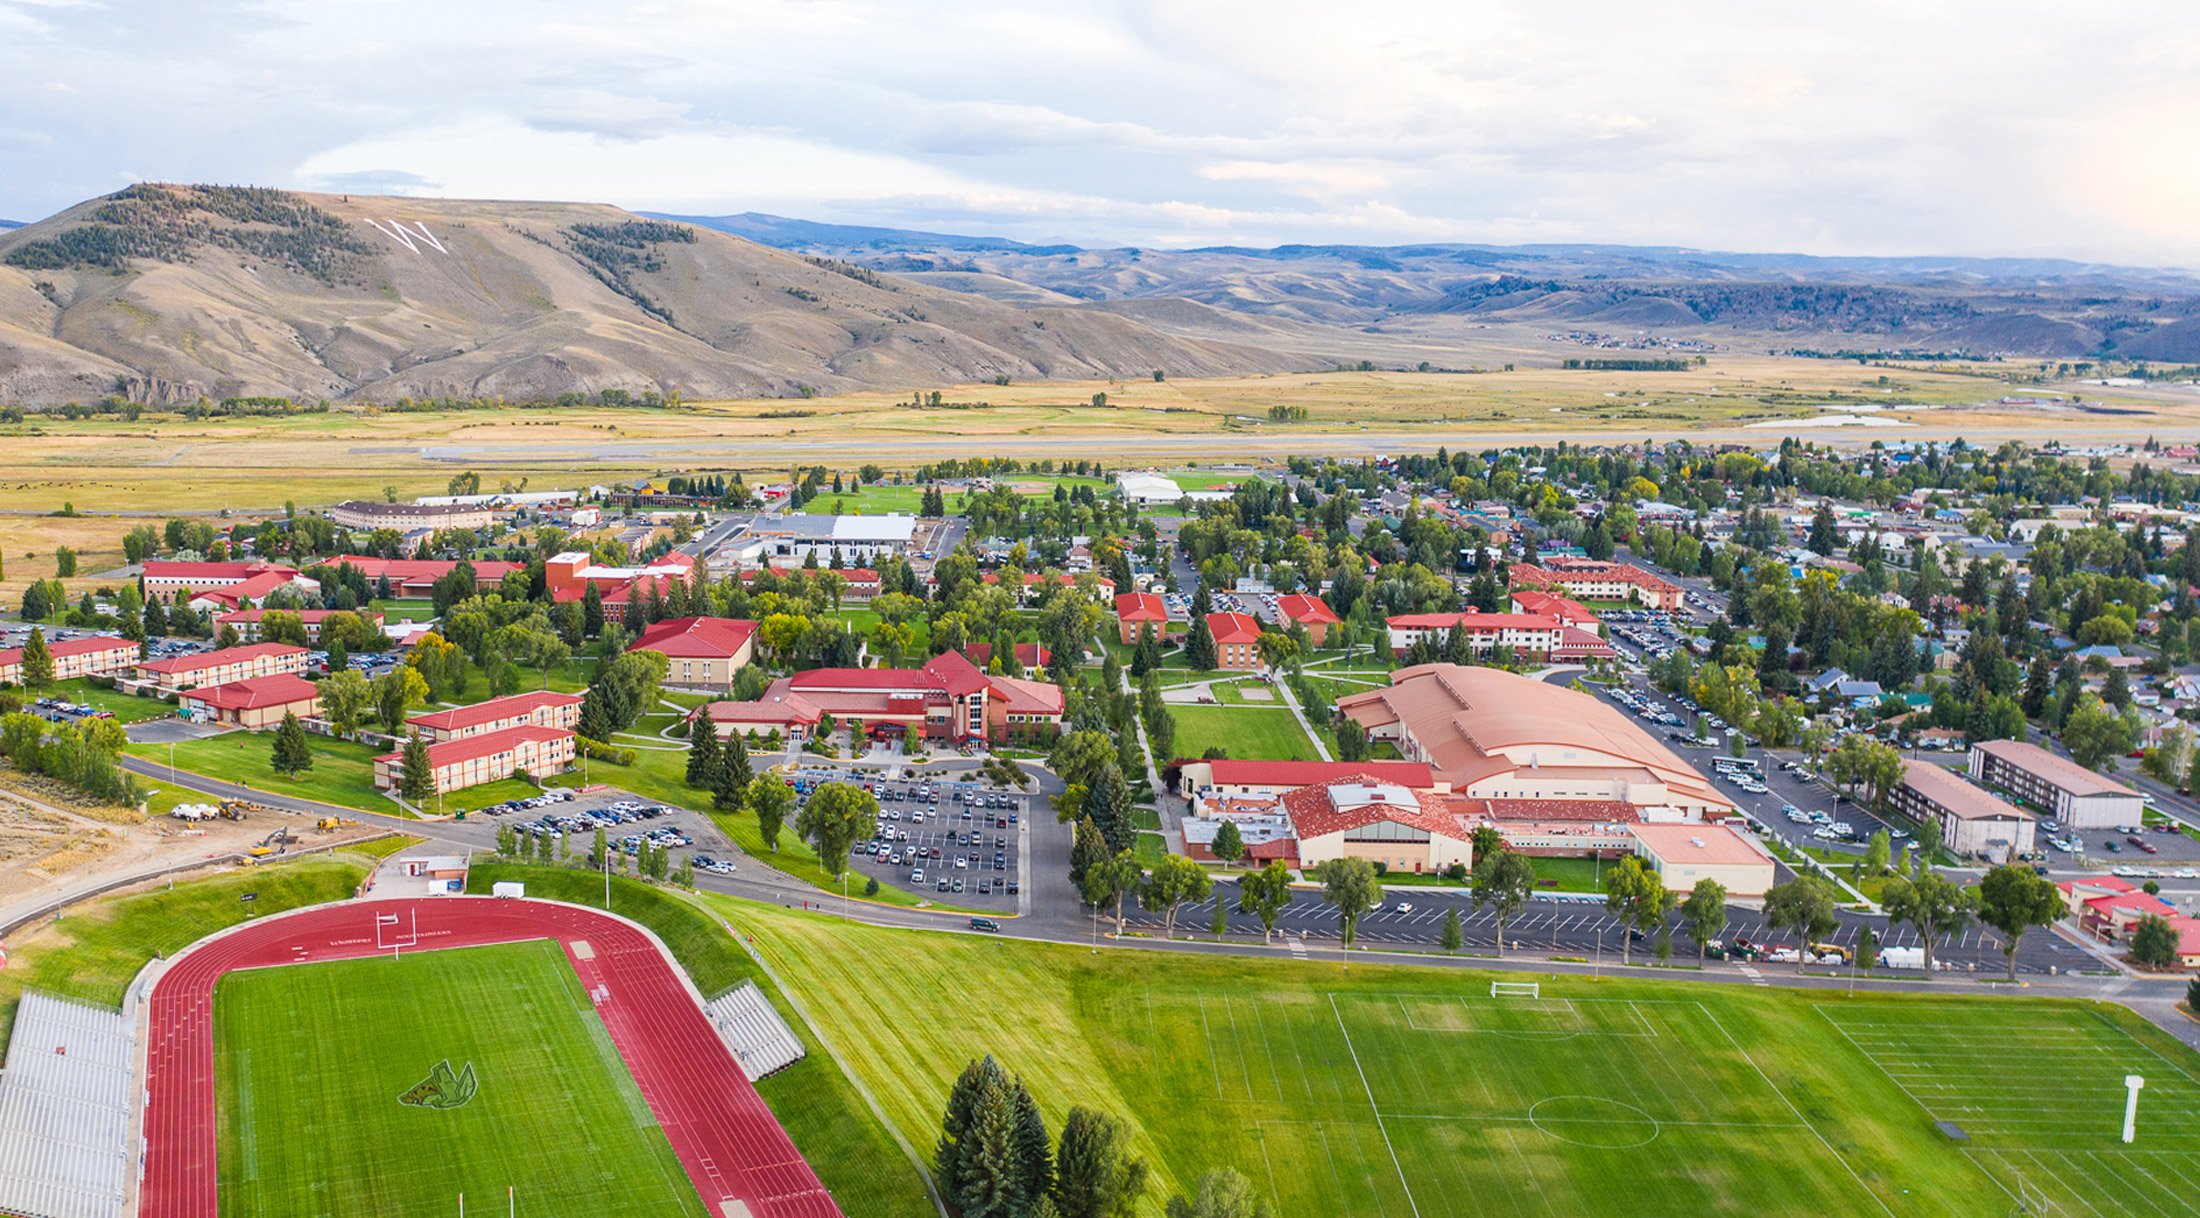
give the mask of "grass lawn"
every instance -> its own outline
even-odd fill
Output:
[[[405,834],[391,834],[384,837],[344,847],[344,851],[381,860],[420,845],[424,839]]]
[[[258,916],[348,898],[365,878],[366,870],[354,863],[320,858],[300,858],[77,907],[52,926],[12,934],[9,967],[0,971],[0,1046],[4,1046],[20,992],[35,989],[114,1007],[120,1005],[131,978],[157,954],[171,953],[215,931],[242,922],[250,912]],[[238,900],[245,891],[259,893],[250,905]]]
[[[918,514],[925,488],[920,485],[869,485],[836,493],[826,489],[802,507],[801,513],[820,515],[850,514],[855,515]]]
[[[1156,1173],[1141,1214],[1220,1165],[1248,1171],[1279,1214],[1370,1215],[1501,1213],[1526,1218],[1568,1218],[1585,1213],[1996,1215],[2013,1211],[2000,1180],[2025,1179],[2065,1214],[2188,1212],[2189,1182],[2200,1161],[2200,1057],[2123,1010],[2087,1003],[1683,985],[1646,978],[1541,978],[1540,998],[1491,998],[1490,975],[1361,961],[1346,971],[1330,964],[1125,952],[851,926],[800,912],[724,902],[730,918],[789,968],[787,981],[907,1135],[923,1144],[955,1075],[972,1056],[990,1052],[1029,1083],[1051,1125],[1074,1103],[1120,1115]],[[2116,1142],[2123,1071],[2148,1072],[2138,1149]],[[2013,1042],[2057,1064],[2052,1070],[2010,1070],[2004,1056]],[[1930,1122],[1954,1118],[1972,1141],[1951,1145]]]
[[[333,1197],[362,1213],[443,1213],[462,1192],[487,1201],[506,1185],[517,1185],[530,1213],[542,1215],[705,1215],[705,1210],[561,948],[543,940],[231,972],[217,982],[214,1004],[222,1209],[228,1215],[293,1215],[322,1212]],[[440,1062],[475,1075],[479,1091],[466,1103],[441,1110],[397,1102]]]
[[[101,688],[82,678],[56,682],[42,690],[23,692],[30,697],[47,696],[61,698],[75,703],[86,704],[111,712],[119,722],[127,724],[166,717],[174,713],[176,704],[156,698],[135,696]]]
[[[435,618],[434,603],[430,599],[378,599],[371,602],[369,607],[384,614],[386,624],[427,621]]]
[[[825,1054],[769,979],[699,900],[617,876],[611,884],[611,912],[639,921],[656,933],[704,995],[715,997],[744,980],[755,980],[808,1051],[808,1056],[757,1084],[758,1091],[847,1214],[915,1218],[936,1216],[919,1177],[831,1058]],[[499,878],[525,880],[530,895],[602,907],[602,877],[587,871],[489,864],[475,867],[470,875],[471,890],[485,894]]]
[[[179,742],[172,747],[175,768],[213,779],[355,809],[395,813],[396,805],[373,786],[373,758],[384,751],[361,743],[308,735],[314,762],[312,768],[294,778],[277,774],[272,767],[273,732],[232,731],[221,735]],[[164,767],[170,763],[169,744],[130,744],[125,751]]]
[[[1313,744],[1291,713],[1279,706],[1275,708],[1239,708],[1171,705],[1168,709],[1177,722],[1176,753],[1180,757],[1201,758],[1209,748],[1221,748],[1233,759],[1316,760]]]
[[[541,793],[541,787],[515,778],[509,778],[453,792],[426,801],[426,811],[442,813],[473,812],[485,807],[515,799],[531,798]],[[565,780],[560,777],[553,780],[562,786]]]
[[[1149,867],[1157,863],[1169,853],[1166,835],[1157,831],[1140,831],[1135,838],[1134,853],[1141,864]]]

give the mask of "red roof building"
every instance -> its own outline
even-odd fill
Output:
[[[522,768],[537,777],[559,773],[570,768],[577,754],[576,737],[572,731],[534,726],[524,726],[427,745],[436,793],[445,793],[508,778]],[[375,757],[375,785],[382,790],[396,790],[403,778],[403,750]]]
[[[866,733],[914,735],[929,739],[960,742],[993,734],[1058,735],[1065,706],[1060,688],[1044,682],[987,676],[960,653],[948,651],[916,669],[864,668],[813,669],[777,679],[755,702],[713,702],[695,713],[708,715],[722,735],[779,729],[788,739],[805,739],[828,715],[841,724],[860,722]]]
[[[1395,655],[1402,656],[1425,637],[1442,649],[1455,631],[1464,634],[1470,653],[1478,657],[1507,654],[1536,659],[1575,658],[1612,655],[1608,645],[1590,633],[1562,625],[1556,618],[1533,614],[1469,612],[1397,615],[1387,619],[1390,645]]]
[[[309,642],[319,645],[321,625],[331,613],[349,612],[379,628],[385,623],[385,615],[379,611],[364,609],[346,611],[329,609],[276,610],[276,612],[289,612],[300,618]],[[246,642],[258,641],[261,624],[269,611],[261,608],[243,608],[219,614],[215,619],[216,627],[229,626],[236,630],[239,638]]]
[[[1163,598],[1157,594],[1129,592],[1116,595],[1114,602],[1119,624],[1119,641],[1127,646],[1137,643],[1142,628],[1150,626],[1157,641],[1165,639],[1168,617]]]
[[[1318,648],[1326,645],[1327,634],[1331,626],[1341,625],[1341,619],[1329,605],[1318,597],[1305,594],[1290,594],[1277,598],[1277,612],[1279,619],[1287,625],[1295,624],[1303,628],[1311,645]]]
[[[1634,602],[1649,608],[1677,611],[1685,607],[1685,592],[1680,586],[1632,564],[1607,562],[1589,559],[1560,557],[1546,560],[1541,566],[1523,563],[1510,567],[1510,581],[1515,588],[1561,588],[1570,596],[1583,599]]]
[[[393,559],[356,555],[342,555],[326,560],[328,566],[349,566],[364,575],[371,585],[386,579],[396,597],[421,598],[430,596],[437,581],[452,572],[459,564],[454,560],[421,560]],[[494,588],[508,574],[526,569],[523,564],[501,561],[479,561],[470,563],[476,586],[483,589]]]
[[[287,713],[294,713],[302,719],[319,715],[318,686],[293,674],[278,674],[195,688],[179,694],[178,707],[186,716],[235,724],[252,730],[278,725]]]
[[[1568,597],[1539,589],[1527,589],[1510,592],[1510,602],[1519,613],[1554,619],[1563,625],[1596,633],[1601,620],[1586,607]]]
[[[1455,864],[1471,867],[1471,833],[1445,805],[1446,797],[1377,781],[1368,774],[1348,779],[1303,787],[1284,793],[1279,799],[1297,840],[1297,854],[1304,867],[1338,858],[1357,857],[1384,864],[1389,869],[1414,872],[1441,871]]]
[[[680,688],[730,690],[738,670],[752,661],[756,623],[750,620],[708,617],[689,617],[662,621],[644,630],[628,647],[628,651],[655,651],[668,657],[666,684]]]
[[[1253,795],[1278,795],[1291,789],[1366,775],[1385,783],[1420,791],[1446,791],[1428,763],[1415,761],[1380,760],[1359,762],[1216,759],[1183,762],[1179,772],[1178,791],[1185,799]]]
[[[232,587],[259,576],[274,574],[283,577],[282,582],[296,584],[301,592],[318,592],[319,582],[303,577],[296,568],[270,562],[256,561],[201,562],[157,560],[146,560],[141,569],[141,591],[149,596],[158,594],[166,600],[179,591],[191,596],[209,589]]]
[[[570,730],[577,727],[584,699],[581,695],[544,690],[519,693],[474,704],[409,717],[406,722],[431,742],[466,738],[526,725]]]
[[[53,678],[58,681],[86,676],[116,673],[129,668],[139,661],[139,647],[134,641],[114,636],[100,635],[74,639],[48,640],[48,650],[54,665]],[[0,649],[0,684],[19,685],[23,683],[22,648]]]
[[[136,677],[164,689],[175,690],[201,685],[214,685],[280,674],[303,674],[308,656],[307,649],[287,644],[257,643],[168,659],[139,661],[136,666]]]
[[[1221,670],[1250,671],[1260,667],[1258,643],[1262,632],[1259,621],[1247,614],[1231,612],[1217,612],[1207,615],[1205,622],[1214,639],[1216,655],[1216,669]]]

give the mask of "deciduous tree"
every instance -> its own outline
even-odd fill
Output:
[[[2028,867],[2006,864],[1993,868],[1981,881],[1977,890],[1977,903],[1980,920],[2000,932],[2010,982],[2015,980],[2015,958],[2021,938],[2031,927],[2051,925],[2061,914],[2063,907],[2060,892],[2052,882]]]
[[[813,791],[796,817],[796,831],[812,844],[825,871],[836,877],[844,871],[848,852],[853,843],[876,832],[878,805],[871,793],[849,783],[824,783]]]
[[[1348,952],[1355,940],[1358,922],[1382,900],[1382,886],[1372,864],[1364,858],[1341,857],[1323,862],[1310,870],[1308,874],[1322,884],[1324,902],[1336,911],[1342,947]]]

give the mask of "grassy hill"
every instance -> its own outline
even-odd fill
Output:
[[[1180,337],[1138,320],[1077,306],[1029,307],[896,279],[837,261],[772,249],[729,234],[589,204],[426,200],[198,186],[139,185],[0,236],[0,401],[39,403],[95,398],[124,384],[132,397],[157,403],[246,394],[377,401],[440,396],[547,400],[611,388],[702,398],[791,396],[882,387],[1168,373],[1197,376],[1306,368],[1309,361],[1246,344]]]

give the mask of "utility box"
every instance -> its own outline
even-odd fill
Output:
[[[524,882],[514,881],[496,881],[492,887],[492,895],[496,898],[522,898],[526,895]]]

